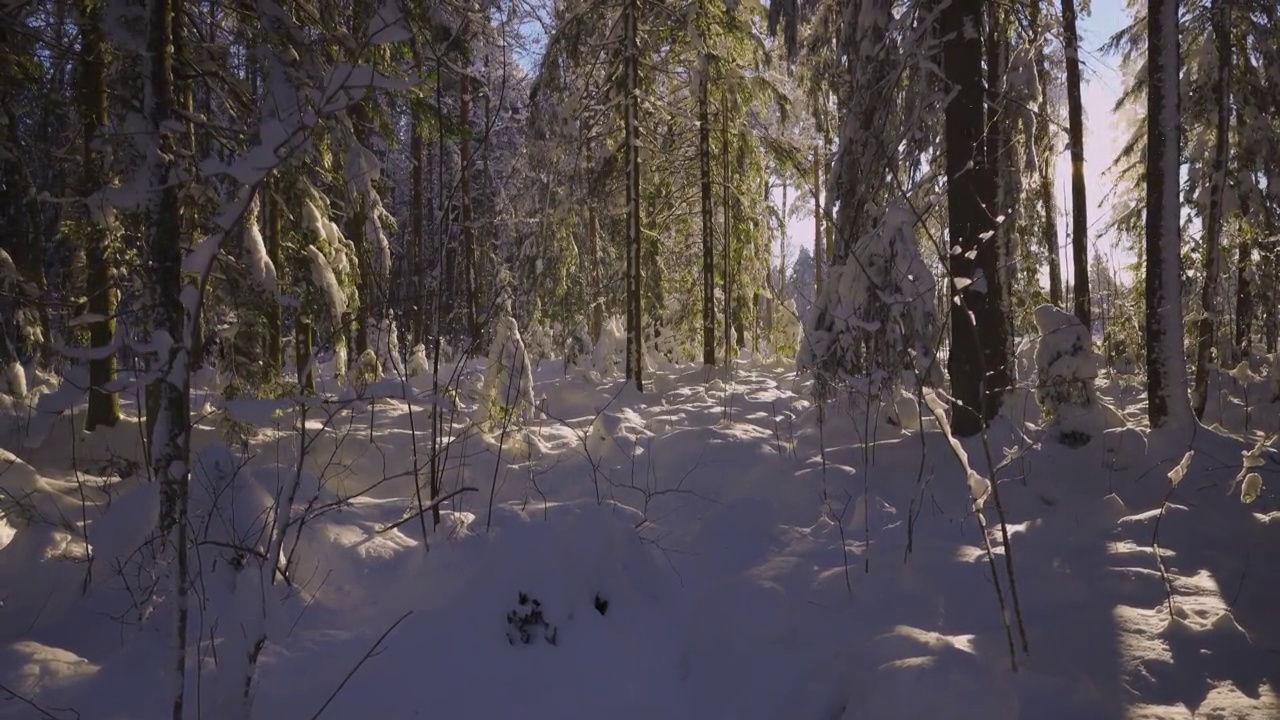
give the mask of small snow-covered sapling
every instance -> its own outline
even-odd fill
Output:
[[[507,636],[509,645],[515,645],[517,641],[527,645],[533,643],[539,631],[542,638],[552,646],[558,645],[558,628],[548,623],[543,613],[540,601],[524,592],[518,592],[518,608],[508,613],[507,620],[508,625]]]
[[[1092,439],[1091,427],[1087,420],[1099,407],[1093,382],[1098,374],[1099,358],[1093,349],[1090,331],[1074,316],[1051,305],[1042,305],[1034,310],[1034,318],[1039,334],[1036,351],[1037,378],[1036,397],[1046,417],[1055,427],[1059,442],[1070,447],[1081,447]]]

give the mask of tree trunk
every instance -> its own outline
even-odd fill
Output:
[[[483,308],[487,317],[496,294],[492,291],[496,283],[491,267],[496,241],[496,230],[491,167],[492,144],[490,134],[494,126],[492,99],[493,79],[491,75],[489,54],[484,55],[484,133],[482,140],[481,184],[484,200],[483,222],[486,229],[484,233],[478,235],[479,246],[475,255],[474,291],[477,308]],[[482,337],[484,320],[481,318],[477,336]]]
[[[265,184],[259,191],[263,201],[266,234],[265,243],[268,257],[282,275],[276,279],[281,285],[284,281],[283,270],[284,266],[281,256],[281,238],[283,231],[283,208],[278,187],[280,183],[276,181]],[[274,379],[279,378],[283,368],[283,339],[281,306],[274,296],[268,300],[265,310],[267,327],[266,352],[267,377]]]
[[[1145,265],[1148,418],[1153,428],[1169,425],[1184,427],[1194,422],[1187,394],[1181,292],[1179,148],[1180,144],[1178,0],[1149,0],[1148,29],[1149,35],[1148,56],[1147,159]]]
[[[89,0],[79,0],[81,43],[80,109],[83,140],[81,191],[87,205],[86,220],[86,292],[89,313],[95,318],[89,323],[90,345],[96,349],[105,348],[113,343],[116,327],[117,292],[112,275],[112,262],[108,255],[109,234],[99,206],[101,192],[108,185],[99,143],[107,121],[106,63],[103,51],[102,4]],[[91,432],[99,426],[114,426],[120,418],[119,396],[111,386],[116,380],[117,369],[116,352],[89,360],[90,384],[84,430]]]
[[[814,208],[814,221],[815,225],[813,253],[815,276],[815,287],[814,294],[815,298],[822,293],[824,282],[824,259],[825,254],[822,249],[823,243],[823,221],[821,196],[822,188],[820,154],[819,149],[815,148],[813,164],[814,188],[813,192]]]
[[[1074,313],[1087,329],[1092,329],[1090,301],[1088,250],[1088,218],[1086,188],[1084,173],[1083,118],[1077,20],[1075,0],[1062,0],[1063,44],[1066,59],[1072,194],[1072,242]]]
[[[1252,263],[1252,242],[1248,232],[1241,232],[1237,248],[1237,291],[1235,315],[1235,336],[1236,362],[1247,359],[1251,356],[1252,342],[1252,316],[1254,312],[1252,284],[1249,274]],[[1247,201],[1241,200],[1242,216],[1247,217]]]
[[[1037,110],[1036,130],[1034,141],[1037,148],[1038,170],[1038,191],[1042,217],[1041,233],[1047,257],[1051,304],[1060,308],[1063,304],[1063,283],[1058,243],[1057,210],[1054,195],[1054,169],[1056,153],[1053,140],[1052,121],[1047,90],[1049,81],[1041,15],[1041,4],[1045,0],[1034,0],[1030,6],[1031,35],[1037,42],[1034,66],[1038,85],[1041,89]]]
[[[1007,326],[1001,312],[999,254],[993,242],[984,242],[996,230],[991,210],[995,203],[995,181],[984,154],[984,134],[983,21],[982,0],[950,0],[939,13],[940,34],[944,39],[943,61],[946,78],[956,89],[945,111],[945,143],[950,243],[960,251],[949,254],[949,271],[960,300],[951,304],[951,347],[948,361],[954,405],[953,431],[960,436],[976,435],[998,411],[1003,392],[1008,383]]]
[[[1264,202],[1263,206],[1264,236],[1267,240],[1259,246],[1259,262],[1263,279],[1262,290],[1266,299],[1262,304],[1261,323],[1266,352],[1269,354],[1277,352],[1277,346],[1280,333],[1280,267],[1280,240],[1276,239],[1280,231],[1280,223],[1277,223],[1276,210],[1273,202]],[[1270,165],[1265,172],[1269,184],[1280,179],[1280,175]]]
[[[784,177],[781,184],[782,195],[780,231],[780,261],[778,271],[778,292],[783,301],[787,300],[788,250],[787,246],[788,232],[787,221],[788,215],[789,185]],[[726,184],[728,175],[726,164],[725,170]],[[725,152],[727,158],[727,136],[725,146]],[[727,229],[727,213],[726,215],[726,231]],[[726,194],[726,206],[727,204],[727,192]]]
[[[312,396],[315,392],[315,376],[313,358],[313,328],[310,318],[300,312],[295,321],[295,363],[300,387],[303,394]]]
[[[835,265],[836,259],[836,244],[835,237],[836,223],[833,218],[828,218],[834,221],[825,223],[825,266],[829,269]],[[829,159],[828,151],[831,147],[832,140],[828,129],[824,127],[822,135],[822,143],[824,176],[831,182],[832,174],[832,163]],[[824,209],[835,209],[828,196]]]
[[[592,281],[594,286],[591,293],[592,302],[588,329],[593,345],[599,341],[603,326],[605,302],[602,274],[603,266],[600,250],[600,230],[594,204],[588,201],[587,208],[587,221],[593,265]]]
[[[373,248],[370,239],[366,235],[370,210],[362,193],[350,191],[352,183],[348,183],[348,191],[351,206],[346,225],[346,235],[355,247],[357,274],[358,299],[350,327],[344,320],[342,332],[346,333],[354,331],[354,347],[348,358],[349,364],[354,362],[367,348],[373,318],[379,315],[374,296],[377,291],[371,265]],[[347,111],[349,118],[354,142],[368,148],[368,127],[370,123],[369,95],[352,103]],[[355,0],[351,6],[350,33],[364,49],[368,44],[363,42],[368,30],[367,15],[368,10],[365,0]],[[344,168],[347,174],[351,173],[351,168]]]
[[[471,352],[477,352],[482,334],[477,312],[478,299],[476,289],[476,242],[473,224],[470,168],[472,161],[470,114],[470,65],[469,60],[465,62],[459,85],[459,121],[462,127],[460,142],[460,179],[464,297],[468,339]],[[464,21],[463,28],[464,38],[469,24]]]
[[[413,344],[424,344],[425,309],[423,300],[425,268],[424,257],[424,175],[425,153],[423,109],[420,102],[410,102],[410,164],[411,178],[409,254],[409,271],[411,276],[408,284],[411,295],[407,306],[410,316],[409,328]],[[412,44],[413,49],[414,65],[418,72],[423,71],[418,45],[416,41]]]
[[[638,45],[639,0],[626,0],[624,11],[624,32],[625,48],[624,71],[624,122],[625,144],[628,260],[627,267],[628,320],[627,367],[628,378],[634,380],[637,390],[643,391],[643,357],[641,261],[642,236],[640,210],[640,183],[638,97],[639,66]]]
[[[150,61],[146,76],[149,103],[146,108],[149,130],[157,147],[151,162],[150,175],[149,240],[153,310],[153,338],[157,346],[154,429],[151,436],[151,469],[161,486],[159,528],[166,550],[174,554],[174,563],[169,572],[173,583],[174,631],[174,666],[172,705],[172,720],[183,720],[188,613],[187,520],[189,460],[189,358],[185,335],[188,314],[181,297],[183,284],[180,198],[175,173],[176,145],[173,128],[176,103],[173,75],[175,24],[181,21],[181,0],[149,0],[147,50]]]
[[[1005,356],[1012,358],[1015,314],[1011,299],[1011,291],[1016,281],[1016,263],[1014,251],[1016,209],[1011,203],[1017,192],[1011,190],[1013,164],[1009,156],[1012,146],[1011,117],[1002,88],[1007,67],[1007,50],[1008,36],[1007,17],[1000,3],[988,3],[990,13],[985,50],[986,60],[987,118],[985,125],[985,141],[986,162],[994,185],[994,202],[988,211],[996,217],[995,232],[991,239],[996,251],[1000,283],[987,292],[998,293],[992,300],[998,304],[1000,316],[1006,327],[1003,337],[1006,344]]]
[[[722,105],[722,126],[723,198],[722,202],[723,222],[722,232],[723,238],[722,256],[723,274],[724,317],[723,321],[725,342],[724,359],[726,367],[731,369],[735,356],[733,339],[732,263],[731,184],[729,128],[729,101],[726,87]],[[781,266],[785,274],[785,258]],[[784,231],[784,250],[786,236]]]
[[[700,80],[698,90],[698,143],[702,239],[702,264],[703,296],[702,300],[703,364],[710,367],[716,364],[715,341],[715,303],[714,299],[715,279],[713,232],[714,225],[712,199],[710,123],[709,113],[710,55],[703,55]]]
[[[1218,318],[1221,312],[1219,301],[1220,252],[1224,210],[1223,204],[1229,151],[1231,42],[1230,37],[1230,4],[1221,0],[1214,0],[1211,9],[1211,23],[1218,57],[1216,82],[1213,91],[1215,108],[1217,112],[1212,173],[1210,181],[1208,210],[1205,219],[1205,240],[1203,260],[1203,284],[1201,290],[1201,316],[1197,324],[1197,337],[1192,397],[1193,409],[1197,419],[1203,418],[1208,396],[1209,368]]]
[[[1237,272],[1237,290],[1235,314],[1235,362],[1247,359],[1252,355],[1252,335],[1254,307],[1253,277],[1256,277],[1252,260],[1252,232],[1245,225],[1253,210],[1252,196],[1247,192],[1240,192],[1240,208],[1241,230],[1238,241],[1236,266]],[[1247,129],[1242,109],[1237,108],[1235,119],[1238,135],[1243,136]]]

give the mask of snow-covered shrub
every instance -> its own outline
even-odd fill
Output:
[[[333,350],[332,365],[332,371],[335,379],[342,381],[347,377],[348,355],[345,343],[340,336]]]
[[[530,358],[517,323],[512,314],[512,283],[510,274],[504,269],[499,276],[498,318],[489,350],[482,392],[484,403],[482,414],[488,422],[507,419],[527,417],[534,405]]]
[[[605,321],[602,327],[599,339],[594,348],[592,358],[592,369],[602,376],[608,376],[613,374],[622,360],[626,349],[626,334],[622,319],[617,316],[612,316]]]
[[[507,614],[507,638],[509,644],[514,645],[518,642],[527,645],[541,639],[553,646],[557,645],[558,637],[558,629],[546,620],[540,601],[524,592],[519,592],[517,600],[517,607]]]
[[[237,371],[242,369],[237,361],[235,342],[239,329],[238,316],[234,313],[229,313],[215,329],[216,344],[214,350],[214,359],[215,375],[219,392],[224,398],[234,399],[239,396],[243,383],[239,381]]]
[[[248,269],[250,277],[266,292],[273,295],[277,292],[277,271],[267,252],[259,221],[260,200],[259,195],[255,194],[246,212],[244,221],[242,261]]]
[[[535,320],[527,329],[525,340],[530,360],[535,368],[539,367],[543,361],[551,358],[554,354],[554,347],[552,333],[539,322]]]
[[[822,398],[830,395],[834,388],[856,380],[874,390],[887,390],[900,381],[902,369],[933,373],[925,380],[936,383],[940,379],[934,359],[935,312],[934,307],[936,280],[917,249],[914,214],[901,203],[886,208],[877,227],[859,240],[844,263],[830,268],[829,276],[808,320],[797,360],[800,370],[813,371],[815,394]]]
[[[403,375],[403,365],[401,360],[398,329],[394,320],[385,318],[369,326],[367,333],[367,347],[373,350],[381,371],[392,373],[398,377]]]
[[[564,350],[565,356],[565,367],[567,372],[569,367],[578,367],[584,358],[590,361],[593,349],[590,332],[584,319],[580,319],[577,325],[566,337]]]
[[[662,325],[649,324],[646,329],[644,346],[647,366],[660,369],[670,369],[676,361],[679,353],[676,334],[672,329]]]
[[[426,353],[426,347],[420,343],[414,347],[408,362],[407,375],[411,378],[430,374],[431,370],[431,366]]]
[[[221,273],[220,281],[212,286],[212,295],[205,301],[209,307],[219,308],[214,325],[215,342],[207,343],[203,349],[211,352],[222,396],[227,399],[276,396],[284,389],[277,369],[268,360],[264,352],[272,333],[270,310],[272,306],[279,307],[279,292],[277,270],[267,252],[260,224],[260,204],[256,193],[247,207],[240,229],[222,245],[226,263],[238,263],[240,271]]]
[[[1051,427],[1060,442],[1071,447],[1078,447],[1088,443],[1099,429],[1099,420],[1115,413],[1101,402],[1094,385],[1101,359],[1094,349],[1090,333],[1075,316],[1046,303],[1035,309],[1034,318],[1040,334],[1036,351],[1036,396]]]
[[[338,322],[348,309],[350,299],[354,294],[354,277],[349,277],[352,271],[349,257],[354,254],[354,245],[343,236],[337,225],[318,209],[317,204],[308,199],[303,206],[303,219],[313,242],[305,247],[311,262],[312,280],[324,299],[334,321]],[[317,192],[315,199],[321,199]]]
[[[382,375],[381,365],[377,356],[372,349],[366,348],[358,357],[350,378],[352,385],[358,389],[362,389],[377,381]]]
[[[488,407],[490,421],[501,418],[522,416],[533,407],[533,386],[529,357],[515,320],[509,315],[504,315],[497,322],[489,353],[484,385],[484,394]]]

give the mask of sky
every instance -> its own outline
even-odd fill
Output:
[[[1092,3],[1092,14],[1080,18],[1078,29],[1081,35],[1082,83],[1082,101],[1085,118],[1084,146],[1086,189],[1090,227],[1090,257],[1099,252],[1106,255],[1113,265],[1129,262],[1132,255],[1115,247],[1114,238],[1102,235],[1110,215],[1109,191],[1112,185],[1107,170],[1123,142],[1124,125],[1112,110],[1123,86],[1118,58],[1103,56],[1100,49],[1109,37],[1122,28],[1128,21],[1125,3],[1115,0]],[[1059,140],[1061,147],[1056,168],[1057,180],[1056,196],[1059,213],[1059,250],[1064,280],[1070,282],[1073,265],[1071,260],[1068,230],[1070,206],[1070,161],[1064,132]],[[809,216],[791,218],[786,237],[787,255],[793,261],[801,245],[813,248],[813,219]],[[774,257],[779,255],[780,243],[775,241]],[[782,194],[776,193],[775,201],[780,202]]]

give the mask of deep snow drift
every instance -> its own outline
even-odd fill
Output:
[[[439,461],[447,501],[435,530],[430,510],[418,515],[430,472],[430,380],[373,382],[361,399],[329,382],[330,399],[307,404],[212,401],[196,433],[192,505],[195,569],[188,690],[190,717],[233,718],[243,713],[243,682],[254,655],[253,718],[622,718],[806,720],[1280,718],[1280,519],[1275,492],[1280,466],[1269,448],[1245,458],[1280,415],[1265,377],[1223,377],[1209,419],[1248,440],[1201,428],[1195,435],[1110,428],[1074,450],[1042,430],[1033,390],[1016,391],[989,436],[960,443],[980,482],[996,463],[996,492],[980,499],[991,554],[974,513],[970,479],[934,419],[910,397],[895,398],[890,412],[832,405],[821,422],[804,385],[783,365],[740,361],[731,376],[688,366],[654,374],[649,393],[549,360],[534,372],[536,411],[528,422],[470,424],[484,394],[484,360],[462,372],[459,391],[440,401],[451,442]],[[33,398],[8,406],[0,455],[0,699],[0,717],[114,720],[168,717],[171,693],[168,604],[150,535],[158,505],[155,485],[146,481],[138,424],[131,418],[90,438],[74,431],[78,416],[41,414]],[[277,502],[296,483],[279,576],[262,569]],[[1098,390],[1126,418],[1141,415],[1134,388],[1112,378]],[[1253,503],[1241,502],[1242,469],[1263,483]],[[1168,475],[1194,449],[1175,488]],[[37,378],[32,395],[52,389]]]

